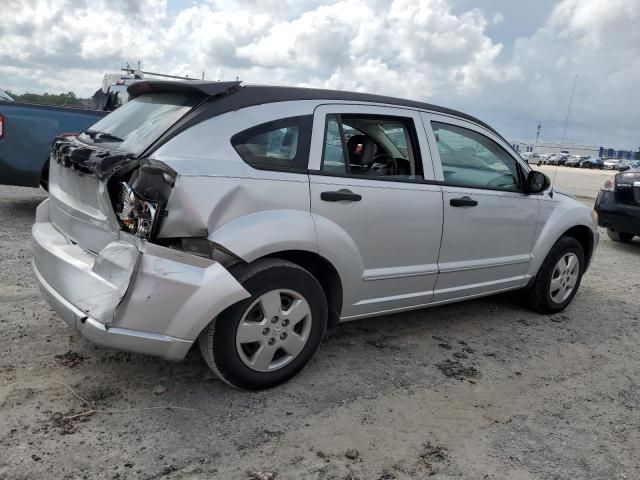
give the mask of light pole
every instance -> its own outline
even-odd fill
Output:
[[[540,152],[539,151],[538,143],[541,130],[542,127],[540,122],[539,122],[537,127],[536,144],[536,152]]]

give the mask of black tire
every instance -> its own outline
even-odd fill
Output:
[[[298,265],[285,260],[268,258],[262,259],[233,271],[237,279],[252,296],[230,307],[212,321],[199,337],[200,349],[207,364],[221,379],[233,387],[250,390],[258,390],[270,388],[285,382],[294,376],[308,363],[319,347],[324,336],[327,325],[328,309],[323,289],[314,276]],[[254,370],[243,362],[236,347],[236,332],[246,310],[262,295],[274,289],[284,289],[293,290],[303,296],[311,310],[311,328],[306,344],[297,356],[287,364],[276,370],[264,372]]]
[[[539,270],[533,283],[524,293],[527,306],[532,309],[540,313],[550,314],[559,312],[563,310],[570,304],[578,290],[585,267],[584,254],[582,246],[574,237],[562,236],[552,247]],[[555,267],[559,260],[566,254],[571,252],[575,253],[578,259],[579,267],[579,271],[577,281],[571,293],[567,299],[561,303],[557,303],[551,298],[550,285]]]
[[[607,228],[606,232],[608,237],[613,241],[627,243],[631,241],[635,235],[632,233],[622,232]]]

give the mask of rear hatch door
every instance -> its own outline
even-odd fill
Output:
[[[102,119],[75,138],[58,138],[53,145],[50,160],[49,192],[50,196],[50,218],[55,227],[73,241],[89,251],[97,253],[109,243],[118,239],[120,230],[108,189],[110,177],[117,171],[121,173],[129,171],[160,137],[205,99],[206,95],[196,89],[171,89],[164,91],[154,82],[149,82],[157,87],[152,88],[142,82],[135,85],[134,98],[125,105]]]
[[[615,188],[615,194],[616,202],[628,205],[640,207],[640,170],[631,170],[629,171],[620,173],[616,175]]]

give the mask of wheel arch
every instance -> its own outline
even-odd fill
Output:
[[[334,331],[341,314],[343,302],[343,287],[342,280],[335,266],[328,260],[317,253],[304,250],[286,250],[272,253],[260,258],[276,258],[289,261],[296,264],[310,272],[319,282],[325,294],[327,301],[329,315],[327,329],[330,334]]]
[[[584,225],[577,225],[570,228],[561,234],[559,238],[563,236],[571,237],[577,240],[581,245],[583,249],[585,257],[585,271],[588,267],[593,254],[595,239],[592,230],[588,227]]]
[[[542,228],[536,238],[532,251],[532,257],[527,273],[530,278],[535,277],[551,249],[562,236],[568,236],[577,240],[583,248],[585,256],[585,270],[589,265],[599,238],[596,226],[591,214],[591,210],[571,199],[562,197],[559,192],[557,197],[561,198],[559,203],[545,202],[541,203]]]

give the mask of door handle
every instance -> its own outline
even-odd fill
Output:
[[[343,201],[360,201],[362,198],[362,196],[351,191],[347,189],[341,189],[337,191],[331,191],[321,192],[320,196],[321,200],[332,202]]]
[[[467,196],[465,196],[461,198],[455,198],[450,200],[450,205],[454,207],[469,207],[478,206],[478,201],[474,200]]]

